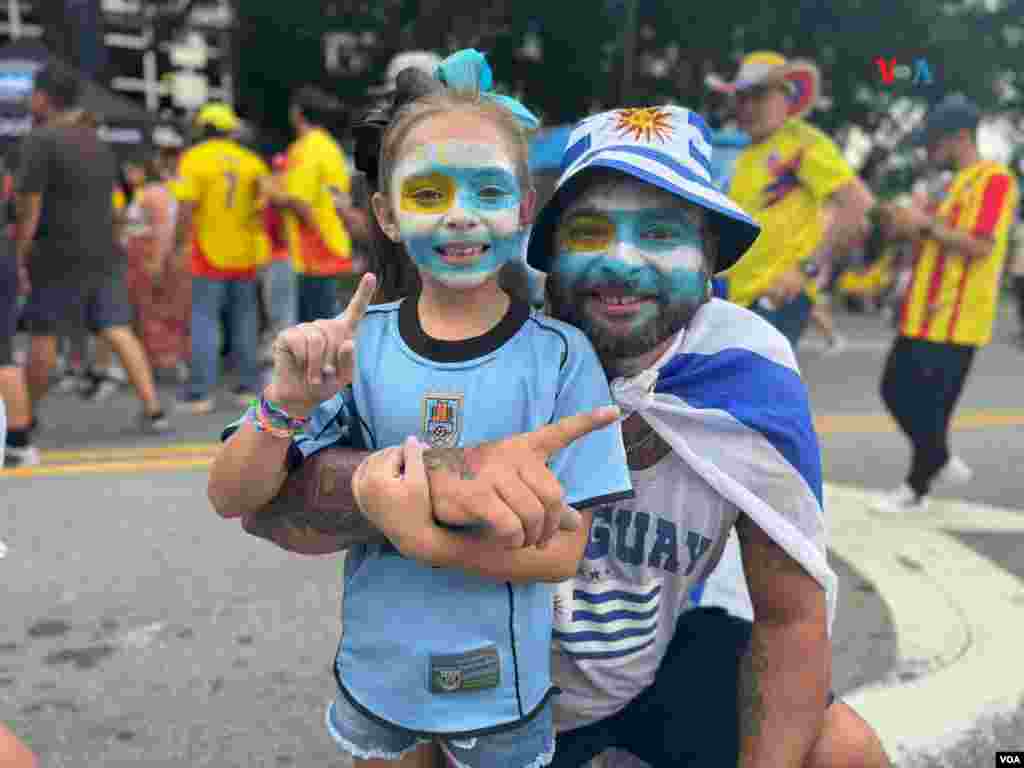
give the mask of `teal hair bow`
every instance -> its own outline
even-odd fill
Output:
[[[525,129],[532,130],[538,127],[539,119],[516,99],[508,96],[492,93],[493,81],[493,74],[484,54],[474,49],[463,49],[451,55],[442,61],[435,73],[438,80],[446,86],[460,90],[477,90],[482,97],[500,104],[511,112]]]

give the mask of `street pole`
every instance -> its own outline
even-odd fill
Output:
[[[626,16],[623,34],[623,53],[624,57],[623,66],[623,77],[621,86],[620,103],[624,106],[632,106],[632,90],[634,61],[636,45],[636,27],[638,4],[638,0],[626,0],[625,6]]]

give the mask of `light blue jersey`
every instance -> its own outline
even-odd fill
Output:
[[[553,691],[550,678],[553,584],[518,585],[494,582],[454,569],[434,568],[400,556],[392,547],[363,546],[350,550],[344,573],[343,633],[334,668],[343,694],[366,715],[409,730],[433,734],[470,734],[515,725],[535,715]],[[359,328],[353,393],[365,444],[373,450],[396,445],[413,433],[434,446],[468,446],[530,431],[563,417],[612,403],[606,377],[589,342],[580,331],[515,303],[498,326],[483,336],[459,342],[433,340],[422,331],[414,300],[370,307]],[[552,458],[551,467],[565,490],[566,501],[577,508],[593,507],[633,496],[619,424],[581,438]],[[352,415],[341,395],[321,405],[298,446],[304,456],[345,440]]]

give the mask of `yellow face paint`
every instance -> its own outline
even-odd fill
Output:
[[[576,252],[598,252],[608,250],[615,240],[616,232],[615,224],[609,217],[598,215],[587,214],[572,217],[561,226],[558,233],[559,250],[566,250]]]
[[[426,175],[408,178],[402,184],[400,195],[400,209],[404,212],[426,214],[443,214],[451,208],[455,200],[456,188],[456,182],[452,177],[438,172],[434,172]]]

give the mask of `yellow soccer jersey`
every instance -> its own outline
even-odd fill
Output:
[[[826,135],[802,120],[792,119],[766,141],[748,146],[737,157],[728,195],[762,226],[761,234],[741,260],[723,276],[728,279],[728,299],[747,307],[767,291],[780,275],[809,258],[824,237],[823,205],[835,191],[852,180],[856,176],[835,145]]]
[[[981,346],[990,342],[997,309],[1000,279],[1007,253],[1010,231],[1018,201],[1018,185],[1009,168],[995,162],[981,161],[958,172],[945,190],[943,199],[933,202],[933,214],[947,228],[993,240],[993,246],[985,258],[972,260],[930,238],[918,243],[912,281],[904,300],[900,329],[902,336],[934,342]]]
[[[262,230],[261,204],[258,186],[261,178],[270,174],[266,163],[253,152],[228,139],[212,139],[198,144],[183,155],[173,190],[179,200],[196,204],[193,221],[193,275],[223,278],[250,274],[268,260],[269,253]]]
[[[338,195],[347,197],[351,190],[351,180],[343,152],[330,135],[322,129],[314,129],[292,144],[288,151],[287,166],[284,183],[286,193],[310,205],[315,227],[306,227],[291,210],[285,213],[286,231],[295,272],[310,275],[335,275],[351,271],[351,239],[335,207]]]

